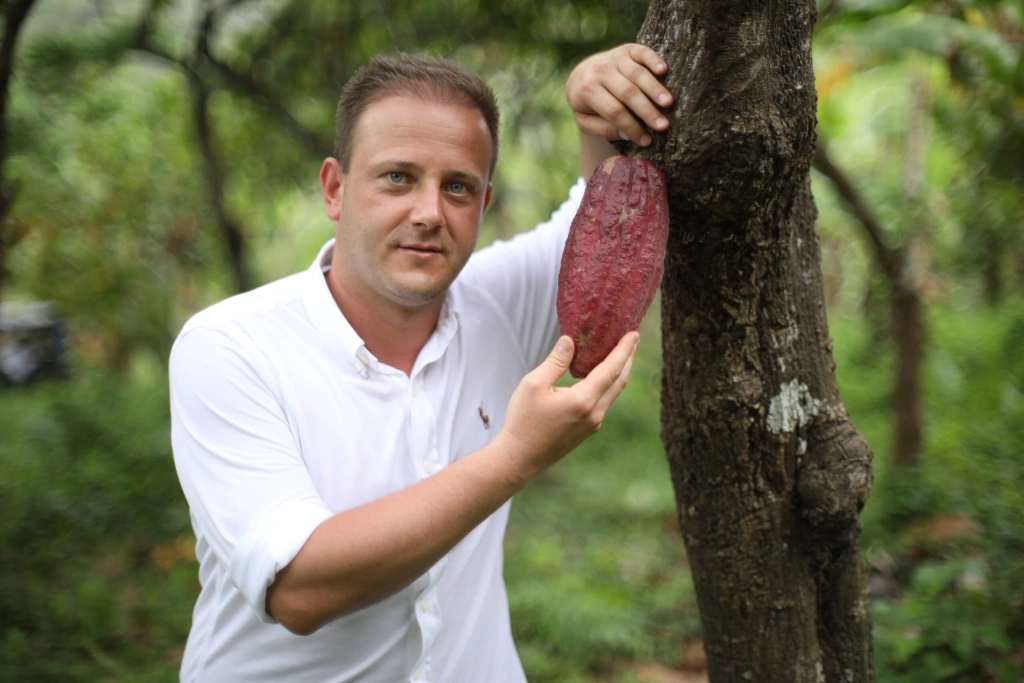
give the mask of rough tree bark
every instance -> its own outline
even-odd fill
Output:
[[[871,487],[871,450],[849,420],[838,393],[823,301],[819,247],[808,172],[815,143],[815,97],[810,40],[815,17],[814,0],[654,0],[637,40],[656,49],[671,65],[665,83],[676,96],[670,132],[640,153],[663,169],[669,182],[671,230],[663,290],[663,436],[677,498],[679,518],[697,593],[711,682],[858,683],[874,680],[868,615],[858,550],[859,514]]]

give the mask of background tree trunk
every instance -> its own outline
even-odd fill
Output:
[[[637,40],[656,49],[671,65],[666,84],[676,97],[670,132],[641,154],[662,168],[668,179],[672,226],[663,289],[663,436],[677,498],[680,523],[694,577],[711,682],[857,682],[874,680],[869,621],[858,549],[859,514],[871,487],[871,450],[849,420],[838,393],[824,307],[819,250],[809,172],[815,140],[815,94],[810,49],[815,10],[814,0],[654,0]]]
[[[890,313],[889,324],[895,348],[896,362],[896,376],[891,400],[894,418],[894,435],[891,461],[894,466],[906,468],[920,465],[923,440],[923,405],[921,387],[921,369],[925,352],[925,329],[921,286],[922,274],[916,273],[910,249],[906,247],[895,248],[887,244],[879,221],[847,175],[833,163],[827,152],[825,142],[819,139],[813,159],[813,166],[834,184],[840,197],[860,223],[871,245],[879,267],[889,283]],[[911,234],[910,241],[920,239],[920,235]]]
[[[6,280],[6,254],[14,239],[8,227],[6,219],[14,198],[4,173],[4,166],[7,155],[8,141],[7,107],[9,92],[10,79],[14,71],[14,54],[18,36],[25,20],[31,10],[35,0],[8,0],[0,3],[0,12],[3,16],[4,26],[2,40],[0,44],[0,293]]]

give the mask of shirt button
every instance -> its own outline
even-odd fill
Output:
[[[419,388],[417,385],[413,385],[412,388],[412,393],[414,397],[418,397],[419,392]]]
[[[413,678],[418,681],[422,679],[422,670],[418,669],[414,672],[414,674]]]
[[[429,460],[424,460],[423,467],[424,471],[428,474],[432,473],[434,468],[434,464]]]
[[[429,602],[425,601],[424,601],[420,603],[420,608],[423,613],[428,613],[430,610],[430,606]]]

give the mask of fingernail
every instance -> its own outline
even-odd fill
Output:
[[[571,349],[571,345],[566,337],[561,337],[558,341],[556,348],[559,352],[564,353],[568,353]]]
[[[667,127],[669,123],[667,119],[663,117],[659,117],[655,123],[655,127],[660,128]]]
[[[627,135],[621,130],[617,130],[618,135],[620,140],[627,140],[629,139]]]
[[[671,96],[663,92],[659,97],[659,102],[663,105],[668,105],[671,101]]]
[[[639,341],[640,337],[638,333],[634,335],[634,347],[638,346]]]
[[[640,141],[640,145],[642,146],[646,146],[650,144],[651,140],[650,136],[646,135],[645,135],[641,137]]]

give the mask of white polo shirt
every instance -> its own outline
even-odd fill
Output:
[[[543,360],[559,334],[554,305],[561,251],[585,185],[580,181],[549,221],[531,232],[476,252],[448,291],[436,329],[420,353],[410,376],[376,361],[333,301],[324,277],[333,242],[326,244],[310,269],[222,302],[192,317],[177,339],[170,360],[172,436],[175,463],[190,509],[202,584],[181,669],[181,680],[220,683],[236,681],[393,683],[400,681],[519,683],[526,680],[512,640],[502,570],[502,543],[509,510],[507,502],[425,574],[399,593],[373,606],[330,623],[308,637],[292,635],[265,612],[265,595],[277,572],[292,560],[314,529],[329,517],[408,487],[486,445],[501,430],[508,400],[523,376]]]

